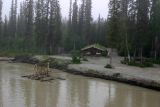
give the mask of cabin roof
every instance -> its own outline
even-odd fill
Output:
[[[87,46],[81,49],[81,51],[84,51],[91,48],[95,48],[102,51],[107,51],[107,48],[99,44],[93,44],[88,46]]]

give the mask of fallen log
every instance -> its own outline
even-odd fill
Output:
[[[57,77],[53,77],[50,75],[25,75],[20,77],[25,78],[33,80],[37,80],[43,82],[49,82],[53,80],[67,80],[65,78]]]

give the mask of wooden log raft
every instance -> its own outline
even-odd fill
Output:
[[[37,75],[49,75],[49,72],[51,72],[50,67],[50,63],[48,62],[46,63],[39,63],[34,65],[34,74]]]
[[[50,67],[50,63],[49,62],[45,63],[39,63],[34,65],[34,73],[31,75],[26,75],[21,77],[26,78],[33,80],[38,80],[43,82],[47,82],[48,81],[49,82],[56,79],[65,80],[64,78],[56,77],[58,78],[52,77],[49,73],[51,72]]]

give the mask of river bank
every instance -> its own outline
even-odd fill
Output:
[[[115,67],[114,69],[108,69],[104,68],[105,64],[107,63],[108,59],[99,57],[98,58],[94,57],[89,57],[87,62],[82,62],[82,64],[71,64],[71,59],[70,57],[62,56],[35,56],[32,61],[30,58],[27,62],[25,58],[24,57],[25,61],[19,60],[17,60],[17,62],[20,62],[34,64],[33,61],[38,62],[40,62],[50,58],[54,59],[54,63],[49,67],[56,69],[59,69],[69,73],[72,73],[78,75],[82,75],[90,77],[94,77],[103,79],[116,81],[138,86],[151,89],[160,91],[160,66],[156,65],[152,68],[144,68],[132,67],[120,64],[120,57],[115,57],[113,63]],[[15,58],[14,62],[16,62],[16,60]]]

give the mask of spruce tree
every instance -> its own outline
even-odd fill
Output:
[[[70,0],[70,2],[69,13],[69,17],[68,26],[71,27],[72,19],[72,0]]]
[[[106,37],[103,35],[106,35],[106,23],[104,19],[99,15],[99,16],[94,26],[93,24],[91,25],[96,27],[96,33],[95,31],[96,37],[96,38],[94,41],[93,39],[94,43],[98,43],[105,46],[106,44]],[[91,35],[95,35],[94,34],[92,30]],[[93,38],[93,37],[92,36],[92,38]]]
[[[91,29],[89,28],[91,28],[92,16],[91,11],[92,13],[92,0],[86,0],[85,7],[85,27],[84,25],[85,29],[85,40],[86,38],[85,44],[89,44],[92,43]]]
[[[6,39],[8,36],[8,20],[6,14],[5,17],[3,27],[3,39]]]
[[[39,50],[43,50],[43,45],[45,44],[41,44],[45,42],[44,39],[45,35],[44,37],[43,32],[42,26],[44,25],[42,25],[43,21],[43,18],[41,18],[45,16],[42,16],[43,14],[44,0],[38,0],[36,3],[35,14],[36,12],[35,21],[35,26],[36,40],[36,45],[38,49],[39,47]]]
[[[21,4],[20,2],[20,11],[18,15],[17,24],[17,36],[20,38],[24,38],[25,32],[25,5],[23,1]]]
[[[141,59],[141,63],[143,63],[143,54],[144,48],[146,45],[147,39],[149,34],[148,30],[149,32],[149,14],[148,16],[149,12],[149,0],[138,0],[136,1],[137,5],[136,3],[137,7],[137,27],[136,25],[137,29],[137,35],[139,39],[137,39],[137,41],[139,49],[139,54]]]
[[[25,35],[24,39],[25,37],[24,42],[24,50],[28,52],[29,50],[31,53],[31,49],[32,51],[34,47],[33,34],[33,19],[34,21],[33,16],[34,12],[33,11],[33,0],[26,0],[25,3],[25,12],[24,10],[25,18],[25,30],[24,34],[25,32],[24,37]]]
[[[16,34],[16,29],[17,25],[16,27],[17,13],[17,0],[12,0],[11,8],[10,12],[9,25],[10,36],[13,38],[15,38]]]
[[[150,15],[151,18],[150,21],[151,28],[150,26],[151,30],[151,40],[153,41],[149,41],[153,44],[150,46],[154,47],[152,49],[152,54],[153,52],[152,57],[153,55],[155,60],[156,60],[158,55],[158,50],[160,46],[159,47],[160,37],[160,0],[152,0],[151,17]]]
[[[128,56],[128,60],[130,61],[130,55],[129,42],[128,27],[128,12],[129,4],[129,0],[121,0],[121,6],[120,10],[121,8],[120,13],[120,25],[121,23],[120,32],[120,39],[119,37],[120,44],[118,48],[119,48],[119,51],[124,51],[125,52],[125,56]]]
[[[137,47],[138,49],[137,45],[137,43],[136,39],[137,41],[136,32],[136,25],[137,19],[136,21],[137,10],[136,1],[134,0],[129,0],[128,3],[128,9],[129,7],[128,12],[128,36],[130,44],[130,46],[134,59],[135,59],[137,52]]]
[[[50,10],[49,25],[47,39],[47,54],[52,54],[56,53],[58,47],[56,46],[60,45],[61,33],[61,19],[60,10],[59,1],[57,0],[51,0],[50,3]]]
[[[83,41],[85,40],[83,36],[84,34],[84,30],[85,16],[85,0],[82,0],[82,1],[81,5],[79,9],[79,13],[78,18],[79,16],[78,21],[79,19],[78,24],[78,32],[81,37]]]
[[[55,50],[54,49],[55,53],[58,53],[59,48],[61,48],[61,43],[62,35],[62,31],[61,26],[62,28],[61,16],[61,12],[60,7],[59,0],[56,0],[56,5],[55,3],[56,8],[55,13],[55,36],[54,41],[55,45],[54,43],[55,48],[54,46]]]
[[[33,0],[26,0],[26,8],[25,12],[26,20],[26,29],[25,34],[27,38],[31,38],[33,33]]]
[[[2,37],[2,7],[3,3],[2,0],[0,0],[0,40]]]
[[[73,3],[73,8],[72,21],[72,32],[73,30],[76,34],[77,33],[77,29],[78,19],[78,9],[77,0],[75,0],[74,5]]]
[[[77,39],[78,39],[77,35],[78,25],[78,9],[77,0],[75,0],[75,2],[73,4],[73,8],[72,21],[72,26],[71,30],[72,34],[72,41],[73,39],[72,44],[74,51],[76,47],[76,45],[78,41]]]
[[[107,38],[109,45],[111,49],[109,53],[110,55],[110,65],[112,65],[112,50],[113,48],[117,48],[117,46],[119,42],[118,40],[119,36],[119,24],[120,8],[120,0],[110,0],[109,4],[109,8],[108,21],[108,29],[107,33],[108,31],[108,36]]]

